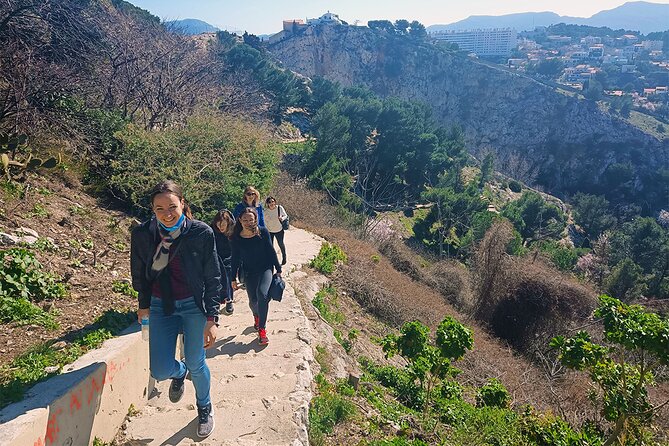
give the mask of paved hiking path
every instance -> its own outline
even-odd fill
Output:
[[[197,414],[192,383],[187,381],[184,397],[177,405],[170,402],[168,396],[169,381],[158,382],[146,406],[126,423],[124,446],[154,445],[191,445],[195,443],[202,445],[308,445],[306,430],[311,389],[312,375],[309,363],[313,360],[310,326],[296,297],[291,278],[291,272],[308,263],[319,251],[323,239],[300,229],[292,228],[285,233],[288,260],[283,276],[287,284],[282,303],[272,302],[267,323],[269,346],[259,347],[245,289],[235,292],[235,310],[232,316],[222,315],[216,344],[207,354],[211,377],[211,395],[216,426],[211,436],[202,440],[196,436]]]

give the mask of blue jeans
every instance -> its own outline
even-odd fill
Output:
[[[268,269],[259,273],[245,273],[245,282],[247,293],[249,300],[249,306],[254,316],[259,316],[259,328],[266,328],[266,324],[269,306],[269,302],[268,293],[272,278],[272,269]]]
[[[192,297],[175,301],[175,310],[172,315],[166,316],[163,311],[163,301],[155,296],[151,298],[149,325],[150,368],[152,376],[158,381],[183,377],[189,370],[195,388],[197,407],[206,407],[210,402],[210,372],[205,360],[204,337],[204,330],[206,323],[206,318]],[[175,359],[177,335],[183,330],[184,337],[184,349],[185,363]]]

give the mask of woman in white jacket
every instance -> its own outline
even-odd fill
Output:
[[[284,231],[282,223],[289,217],[282,206],[277,204],[276,199],[270,195],[266,200],[266,210],[264,214],[265,224],[270,234],[272,244],[273,246],[275,237],[281,250],[282,258],[281,266],[286,264],[286,250],[284,240]]]

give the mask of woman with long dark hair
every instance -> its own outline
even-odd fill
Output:
[[[268,291],[272,280],[273,268],[280,277],[282,269],[270,239],[269,233],[266,228],[258,225],[258,215],[255,208],[247,207],[240,214],[236,222],[231,240],[232,252],[232,268],[231,273],[233,289],[238,289],[237,276],[240,265],[243,269],[247,293],[249,298],[249,305],[254,317],[254,327],[258,332],[258,340],[260,345],[267,345],[269,341],[266,332],[266,325],[269,307]]]
[[[149,322],[150,371],[155,380],[171,379],[168,398],[175,403],[183,397],[185,377],[189,371],[195,389],[198,418],[197,435],[202,438],[209,436],[215,427],[210,396],[210,372],[205,359],[205,350],[213,345],[216,339],[216,327],[218,319],[220,275],[213,230],[206,224],[194,219],[180,187],[174,181],[164,181],[154,187],[150,195],[150,202],[154,216],[133,230],[131,238],[131,271],[133,288],[137,291],[139,300],[138,321]],[[176,361],[175,356],[177,336],[182,331],[184,336],[184,351],[185,361]]]
[[[233,290],[231,286],[231,250],[230,239],[234,231],[235,220],[231,212],[227,209],[223,209],[218,212],[214,218],[211,225],[214,231],[217,252],[221,269],[221,285],[220,302],[225,304],[225,313],[229,315],[233,313],[234,309],[233,302]]]

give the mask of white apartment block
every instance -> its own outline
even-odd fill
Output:
[[[515,29],[507,28],[495,28],[493,29],[481,29],[462,31],[455,31],[447,30],[431,32],[429,36],[434,39],[457,44],[460,49],[465,51],[472,52],[480,56],[509,56],[512,49],[517,46],[517,33]]]

